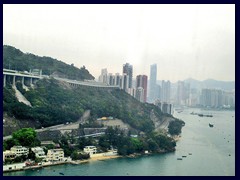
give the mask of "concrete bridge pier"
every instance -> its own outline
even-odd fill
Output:
[[[13,76],[13,81],[12,86],[14,86],[15,88],[16,84],[16,76]]]
[[[22,77],[22,86],[24,86],[24,77]]]
[[[24,88],[27,92],[29,90],[27,86],[25,84],[25,79],[23,75],[22,80],[22,84],[23,90]]]
[[[30,78],[30,87],[33,87],[33,80],[34,79]]]
[[[6,75],[4,75],[3,85],[5,88],[6,84]]]

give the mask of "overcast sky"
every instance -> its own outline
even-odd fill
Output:
[[[85,66],[97,80],[102,68],[107,68],[109,73],[122,73],[122,65],[127,62],[133,65],[133,74],[134,78],[139,74],[145,74],[149,76],[150,72],[150,65],[156,62],[158,71],[157,76],[157,80],[169,80],[173,82],[191,77],[198,80],[204,80],[208,78],[219,80],[231,81],[235,80],[235,5],[157,5],[3,5],[3,44],[13,46],[24,52],[29,52],[41,56],[49,56],[65,62],[69,64],[73,63],[77,67]]]

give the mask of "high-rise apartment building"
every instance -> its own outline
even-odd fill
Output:
[[[177,104],[180,105],[190,105],[188,104],[189,100],[190,90],[190,84],[188,83],[183,82],[185,81],[178,81],[177,94]]]
[[[108,75],[107,68],[105,68],[101,70],[101,75],[99,77],[99,82],[102,82],[107,84],[108,82]]]
[[[119,86],[120,87],[121,87],[121,83],[122,75],[121,77],[119,73],[116,73],[115,76],[115,85]]]
[[[144,102],[144,89],[142,87],[138,87],[137,89],[136,87],[136,91],[135,98],[141,102]]]
[[[146,102],[147,98],[147,85],[148,77],[145,75],[138,75],[136,78],[136,90],[138,87],[142,87],[144,91],[143,100],[143,102]]]
[[[163,79],[162,84],[162,86],[161,91],[162,89],[161,94],[161,98],[162,102],[168,102],[169,104],[170,100],[171,86],[171,85],[170,81],[164,81]]]
[[[121,88],[127,92],[128,92],[129,86],[129,76],[125,73],[123,73],[122,77],[122,81],[121,86],[122,84]]]
[[[227,93],[221,90],[217,89],[202,89],[201,98],[201,105],[205,106],[203,107],[208,107],[217,108],[222,107],[224,105],[229,105],[233,107],[233,103],[228,103],[230,102],[225,101],[227,96],[226,95]]]
[[[111,73],[109,73],[108,76],[108,85],[115,85],[115,76]]]
[[[129,78],[128,83],[128,87],[131,88],[132,88],[132,83],[133,69],[132,65],[131,65],[128,63],[124,64],[123,65],[123,74],[129,75],[128,76]]]
[[[157,64],[154,64],[150,66],[150,82],[149,93],[149,97],[148,101],[150,102],[154,102],[154,101],[156,98],[156,86],[157,70]]]

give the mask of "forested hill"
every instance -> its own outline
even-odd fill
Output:
[[[44,57],[46,56],[41,57],[33,54],[28,53],[24,53],[14,47],[6,45],[4,45],[3,48],[3,68],[5,68],[9,69],[9,68],[20,71],[28,71],[31,69],[42,69],[42,73],[45,75],[50,75],[54,73],[60,74],[62,76],[69,79],[82,80],[86,79],[89,80],[95,79],[94,78],[84,66],[79,69],[73,65],[69,65],[56,59],[54,59],[50,57]]]
[[[121,119],[136,129],[146,132],[154,130],[154,125],[150,117],[150,113],[153,111],[160,121],[163,115],[161,110],[152,104],[145,103],[141,103],[131,96],[120,89],[108,89],[110,90],[92,88],[81,86],[77,88],[72,88],[66,84],[53,79],[44,79],[38,81],[34,88],[26,91],[22,88],[21,83],[17,83],[17,87],[28,100],[31,103],[32,107],[26,105],[17,101],[14,91],[10,86],[6,86],[3,90],[3,109],[9,116],[13,116],[18,119],[26,119],[40,123],[44,127],[57,124],[77,121],[82,115],[85,110],[91,110],[91,118],[94,122],[98,117],[108,116],[112,116],[116,118]]]

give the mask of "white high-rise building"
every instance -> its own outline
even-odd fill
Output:
[[[154,64],[150,66],[150,85],[148,93],[149,91],[149,95],[148,102],[154,102],[154,101],[156,98],[156,88],[157,90],[156,86],[157,70],[157,64]]]

